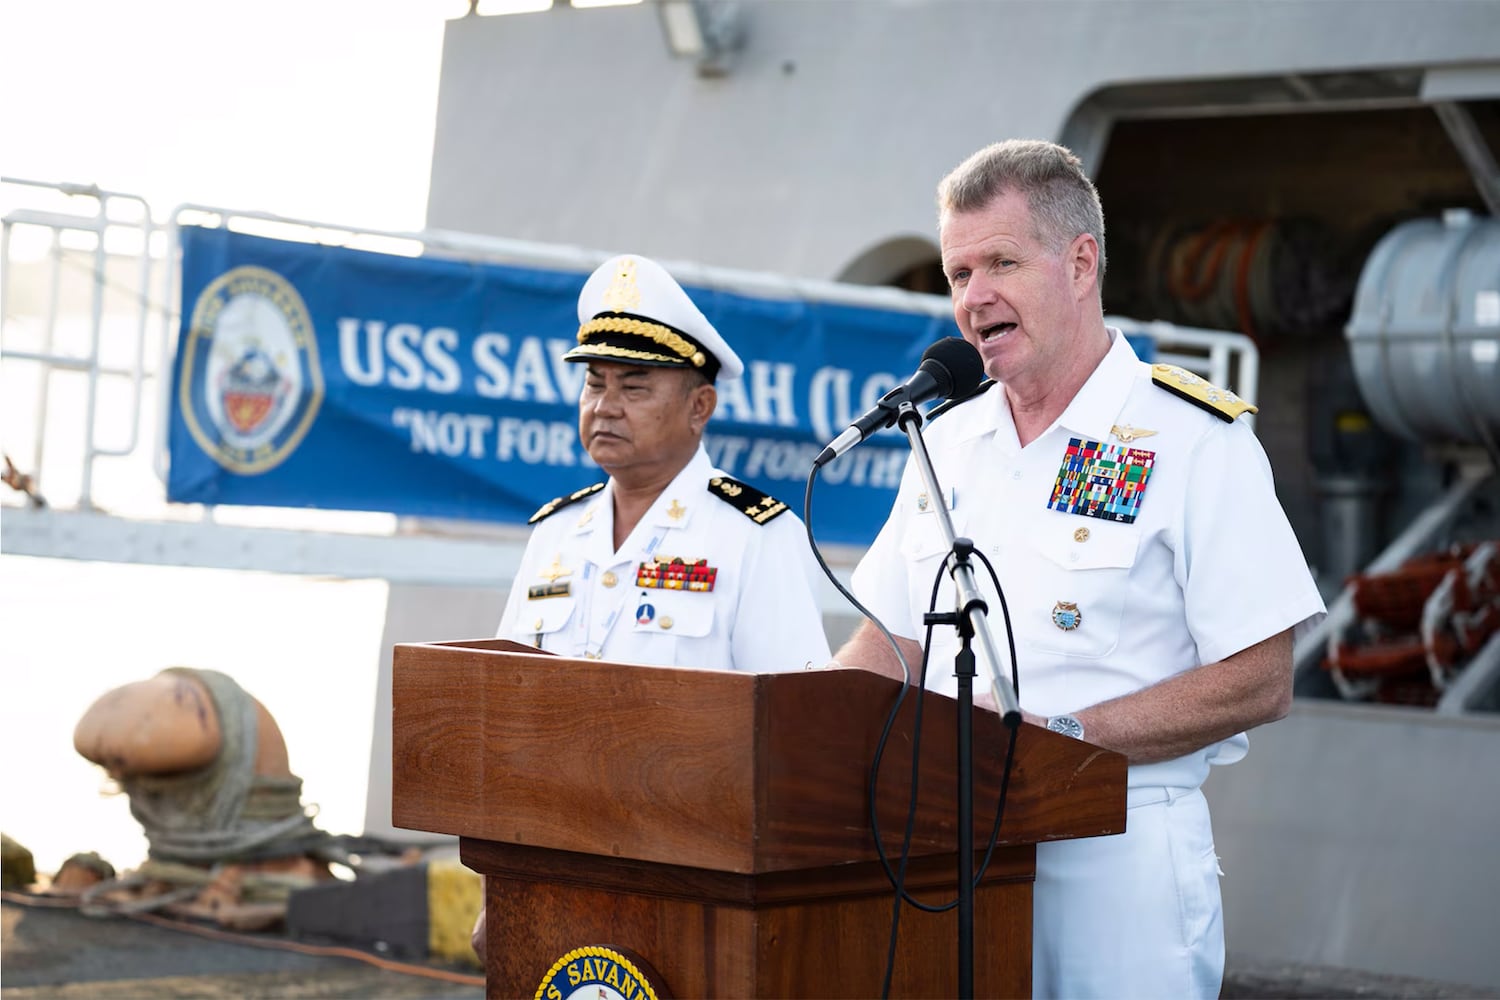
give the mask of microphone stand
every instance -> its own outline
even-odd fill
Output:
[[[1016,695],[1008,681],[1002,681],[998,667],[1000,660],[987,620],[987,606],[978,591],[970,558],[974,545],[969,538],[957,538],[920,430],[923,417],[914,404],[904,401],[898,408],[896,422],[909,440],[914,460],[928,494],[933,500],[943,534],[953,554],[951,575],[955,583],[955,612],[927,614],[924,623],[954,625],[958,630],[961,648],[955,657],[958,709],[957,730],[958,790],[958,929],[959,997],[973,998],[974,847],[973,842],[973,682],[976,675],[972,639],[978,639],[1004,723],[1013,729],[1020,724],[1021,714]]]

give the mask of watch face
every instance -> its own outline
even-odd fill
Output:
[[[1048,728],[1053,731],[1058,732],[1075,739],[1081,739],[1083,734],[1083,727],[1078,720],[1070,716],[1058,716],[1049,720]]]

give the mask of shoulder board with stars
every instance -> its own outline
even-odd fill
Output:
[[[997,384],[995,380],[986,378],[968,395],[958,398],[949,399],[933,409],[926,416],[926,420],[931,420],[962,404],[981,396]]]
[[[542,506],[528,520],[527,524],[535,524],[545,519],[557,511],[588,497],[604,488],[605,482],[600,482],[584,488],[567,495],[555,498]]]
[[[765,524],[789,510],[786,504],[752,486],[726,476],[716,476],[709,481],[708,488],[710,493],[739,510],[757,524]]]
[[[1257,413],[1259,408],[1244,401],[1231,391],[1217,387],[1196,374],[1178,366],[1158,363],[1152,366],[1152,376],[1154,384],[1179,397],[1212,413],[1226,422],[1232,422],[1244,412]]]

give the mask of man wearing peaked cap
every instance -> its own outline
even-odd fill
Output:
[[[777,499],[714,468],[702,444],[703,431],[717,404],[716,378],[737,378],[744,370],[739,357],[670,275],[656,263],[635,254],[610,258],[589,277],[579,297],[577,344],[564,358],[588,366],[579,402],[579,433],[583,446],[609,479],[552,500],[532,516],[533,531],[516,573],[497,635],[566,656],[653,665],[761,672],[795,671],[830,658],[816,590],[817,570],[801,520]],[[483,911],[472,935],[475,950],[484,955],[487,930]]]

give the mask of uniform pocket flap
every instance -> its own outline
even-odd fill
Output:
[[[563,628],[571,618],[576,605],[576,597],[552,597],[528,600],[521,612],[518,623],[524,631],[542,634],[550,634]]]
[[[908,559],[919,560],[947,553],[950,547],[943,533],[941,524],[936,517],[910,518],[901,539],[900,548],[901,554]]]

